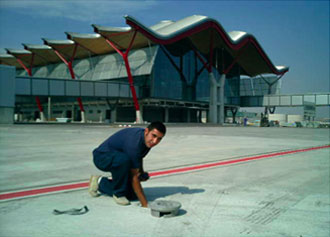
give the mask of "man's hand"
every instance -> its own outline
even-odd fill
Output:
[[[139,176],[139,180],[142,181],[147,181],[150,177],[148,172],[142,172],[144,173],[140,173]]]
[[[148,207],[148,202],[143,191],[143,189],[140,183],[139,176],[139,169],[131,169],[132,181],[132,186],[134,191],[138,198],[140,202],[142,207]]]

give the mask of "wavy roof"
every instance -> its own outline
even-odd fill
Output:
[[[228,74],[239,70],[242,75],[254,76],[262,74],[272,74],[281,75],[287,72],[290,68],[283,66],[275,66],[254,36],[245,32],[235,31],[227,33],[217,21],[211,18],[204,16],[194,15],[177,21],[162,21],[155,25],[148,27],[130,16],[125,16],[126,22],[130,27],[109,27],[96,25],[92,25],[93,29],[96,34],[83,34],[71,32],[65,32],[67,36],[68,40],[57,40],[43,39],[45,45],[32,45],[24,44],[24,52],[20,50],[7,50],[8,54],[20,59],[27,67],[32,66],[38,66],[61,62],[64,59],[68,61],[78,58],[86,58],[91,56],[114,53],[114,49],[110,47],[106,40],[109,40],[121,50],[127,49],[130,45],[135,49],[146,47],[155,44],[162,44],[172,55],[177,56],[183,55],[189,51],[194,50],[200,53],[206,61],[211,60],[213,65],[218,69],[220,73],[224,72]],[[22,66],[6,55],[0,55],[0,64],[7,64],[22,68]],[[135,34],[134,42],[131,44],[131,40]]]
[[[218,63],[217,68],[227,68],[235,61],[242,68],[241,74],[252,76],[269,73],[280,75],[286,73],[289,68],[285,66],[275,66],[260,45],[254,36],[245,32],[235,31],[227,33],[217,21],[209,17],[197,15],[194,15],[175,22],[173,21],[167,21],[157,27],[147,27],[137,20],[130,16],[125,16],[126,23],[154,42],[154,43],[174,46],[168,48],[173,54],[183,48],[187,50],[194,48],[203,54],[206,58],[210,58],[210,54],[213,54],[213,61]],[[191,47],[186,47],[189,43]],[[184,51],[180,53],[186,53]]]

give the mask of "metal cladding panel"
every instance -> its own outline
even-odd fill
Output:
[[[289,96],[280,96],[280,105],[289,105],[287,106],[291,105],[291,97]]]
[[[80,96],[80,91],[79,82],[77,81],[66,81],[66,95],[69,96]]]
[[[319,105],[328,105],[330,102],[330,95],[316,95],[316,104]]]
[[[15,69],[14,67],[6,66],[1,66],[0,69],[0,107],[14,107],[15,101]]]
[[[292,96],[292,105],[303,105],[303,96]]]
[[[262,100],[262,105],[264,106],[268,106],[269,104],[268,97],[263,97]]]
[[[127,85],[121,84],[120,87],[120,92],[119,96],[122,97],[129,97],[130,95],[129,85]]]
[[[94,63],[91,61],[95,61],[88,58],[89,59],[85,59],[77,60],[74,62],[74,68],[75,78],[81,80],[91,80],[93,75],[94,69]]]
[[[270,106],[274,106],[279,105],[279,97],[269,97],[269,104]]]
[[[315,105],[315,96],[313,95],[304,95],[304,104],[306,102],[310,103],[314,103]]]
[[[16,76],[16,80],[15,93],[18,95],[30,95],[31,93],[31,79],[27,78],[17,78]]]
[[[108,96],[113,97],[119,97],[119,86],[121,85],[117,84],[108,84]]]
[[[324,93],[325,94],[318,93],[320,94],[310,94],[290,95],[265,95],[263,101],[263,106],[283,106],[285,107],[310,105],[321,106],[329,105],[329,99],[330,94]]]
[[[50,85],[50,96],[64,96],[65,94],[65,81],[63,80],[51,80],[49,81]]]
[[[97,82],[96,81],[94,85],[95,87],[95,96],[107,96],[107,84],[105,83]]]
[[[93,82],[86,82],[80,81],[81,91],[81,96],[94,96],[94,87]]]
[[[32,95],[46,95],[50,94],[48,92],[48,80],[40,79],[36,79],[32,80]]]

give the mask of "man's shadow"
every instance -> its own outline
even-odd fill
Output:
[[[191,189],[187,187],[183,186],[166,186],[164,187],[145,187],[144,190],[145,193],[148,198],[149,201],[153,201],[157,199],[162,198],[176,194],[180,193],[183,194],[190,194],[201,193],[205,191],[204,189]]]

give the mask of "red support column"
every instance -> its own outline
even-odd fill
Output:
[[[34,53],[32,53],[32,57],[31,60],[30,65],[28,68],[22,61],[22,60],[16,57],[16,59],[18,62],[24,69],[28,74],[30,78],[32,75],[32,70],[34,58]],[[40,113],[40,118],[43,122],[45,119],[43,112],[43,109],[39,96],[35,96],[35,98],[37,105],[38,108]]]
[[[53,49],[54,51],[57,55],[67,66],[69,70],[71,78],[74,79],[75,79],[75,76],[73,68],[73,63],[74,57],[76,53],[76,51],[78,44],[75,44],[75,48],[72,56],[70,60],[71,61],[69,61],[62,56],[56,49]]]
[[[80,45],[76,43],[75,42],[75,47],[72,56],[69,61],[62,56],[57,50],[53,48],[54,51],[57,55],[67,66],[69,70],[71,78],[74,79],[75,79],[75,74],[73,68],[73,64],[74,58],[76,54],[77,48]],[[85,120],[84,115],[85,111],[83,105],[81,97],[78,97],[77,100],[80,110],[82,113],[82,122],[86,121]]]
[[[85,112],[82,101],[81,97],[78,97],[77,99],[79,106],[80,110],[83,112]]]
[[[29,68],[20,60],[22,59],[17,58],[16,59],[19,63],[24,69],[28,74],[31,78],[32,75],[32,71],[30,66]]]
[[[129,84],[133,99],[136,111],[139,111],[140,109],[137,97],[136,92],[134,85],[133,79],[130,68],[129,64],[128,57],[129,56],[125,55],[123,57],[125,64],[126,69],[128,76]]]
[[[36,102],[40,112],[43,112],[43,108],[39,97],[37,96],[35,97],[36,101]]]
[[[118,47],[112,41],[106,37],[102,35],[105,39],[108,44],[114,49],[115,49],[118,54],[121,55],[124,61],[128,78],[129,84],[133,99],[136,112],[136,122],[138,123],[142,123],[143,121],[143,119],[140,113],[140,108],[137,97],[136,92],[134,85],[133,77],[131,71],[128,59],[128,55],[130,51],[136,36],[137,32],[138,31],[134,31],[134,34],[128,47],[125,52],[120,51]]]

